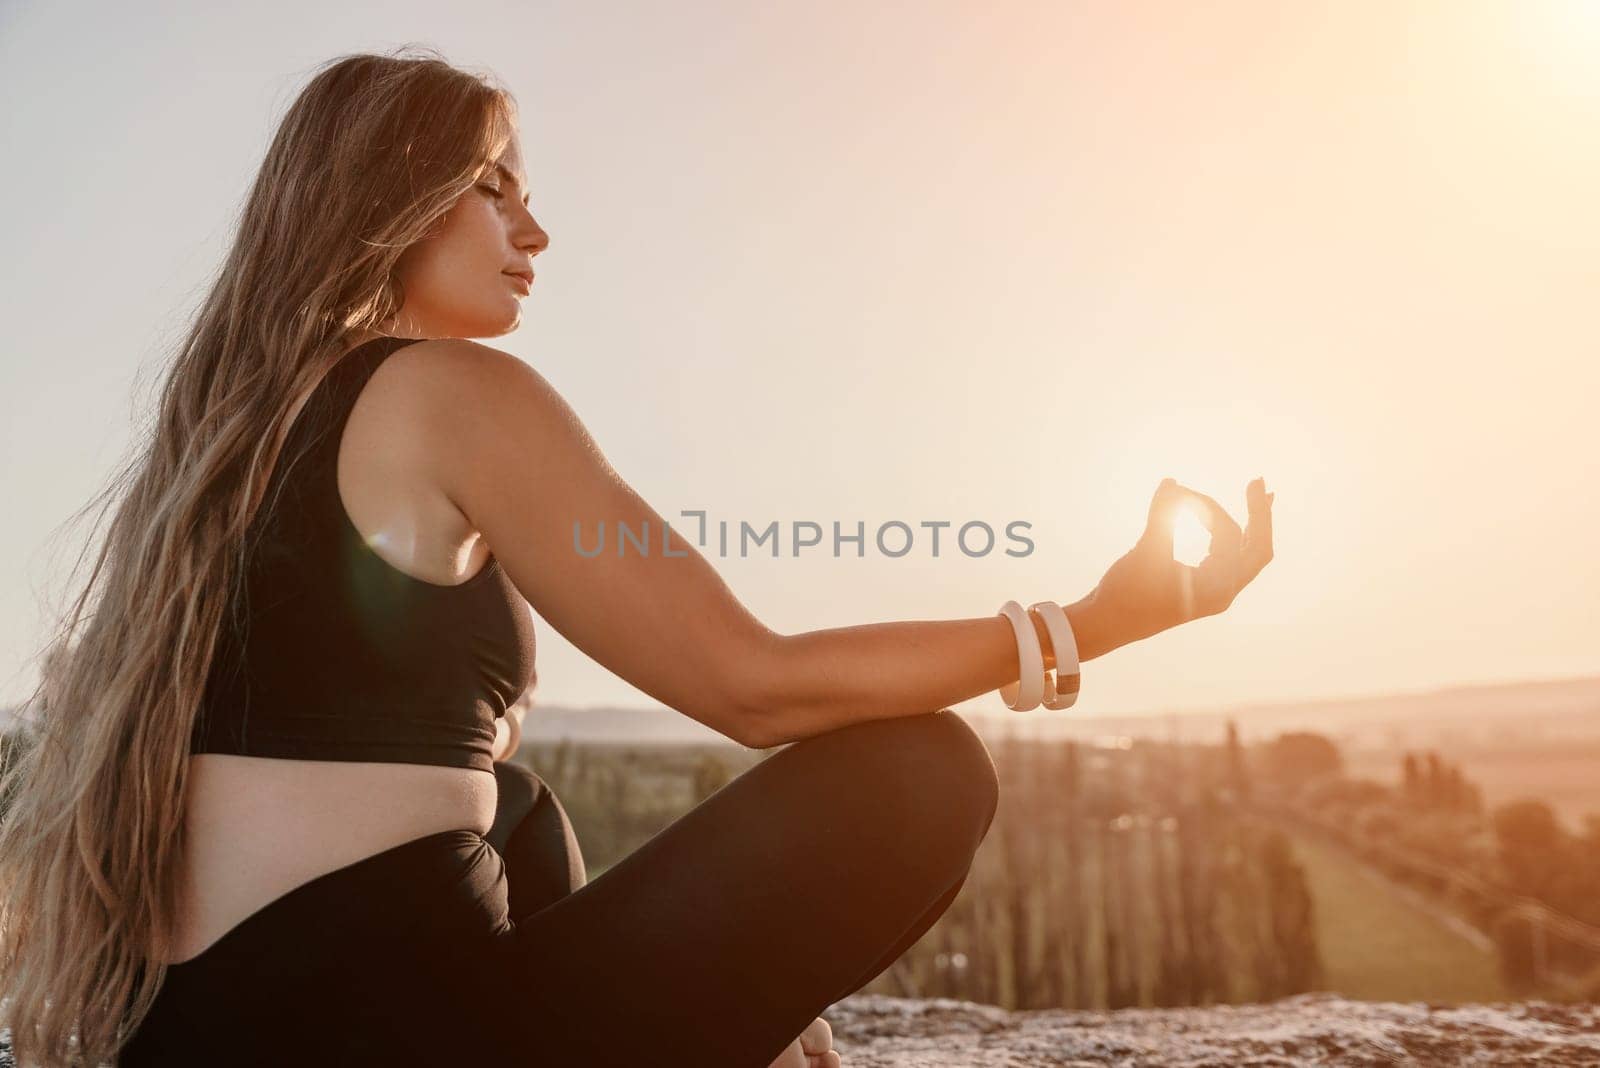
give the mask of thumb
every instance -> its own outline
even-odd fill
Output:
[[[1179,485],[1175,479],[1169,477],[1162,480],[1155,491],[1149,508],[1146,528],[1140,539],[1142,543],[1158,549],[1170,557],[1173,549],[1173,508],[1179,496]]]

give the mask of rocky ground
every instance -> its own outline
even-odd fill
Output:
[[[1505,1065],[1600,1066],[1600,1005],[1512,1002],[1456,1006],[1356,1001],[1316,992],[1259,1004],[1194,1008],[1014,1012],[952,999],[919,1000],[870,995],[852,995],[825,1012],[846,1068],[996,1068],[1106,1066],[1121,1068],[1251,1068],[1255,1066]]]
[[[1262,1068],[1266,1066],[1564,1066],[1600,1066],[1600,1005],[1512,1002],[1455,1006],[1352,1001],[1330,993],[1298,995],[1269,1003],[1198,1008],[1015,1012],[959,1000],[853,995],[825,1011],[846,1068],[1101,1068]],[[0,1030],[0,1068],[13,1066]]]

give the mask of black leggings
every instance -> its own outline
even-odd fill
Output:
[[[121,1066],[459,1064],[475,1068],[684,1065],[712,1068],[765,1068],[816,1016],[884,971],[930,927],[956,896],[997,809],[997,773],[986,746],[968,724],[949,709],[927,714],[866,721],[794,742],[746,771],[589,883],[577,843],[561,804],[538,777],[514,764],[497,766],[501,804],[488,836],[460,829],[417,838],[305,882],[249,916],[196,958],[170,967],[154,1010],[124,1049]]]

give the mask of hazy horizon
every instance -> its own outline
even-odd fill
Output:
[[[425,42],[459,65],[493,71],[519,99],[532,211],[552,237],[518,332],[488,341],[532,363],[569,399],[617,470],[668,520],[694,508],[731,523],[866,522],[867,557],[706,555],[752,612],[784,633],[889,620],[986,616],[1004,600],[1077,599],[1138,536],[1154,486],[1169,475],[1215,497],[1243,522],[1245,483],[1260,474],[1274,493],[1276,558],[1229,610],[1085,665],[1079,715],[1189,710],[1600,675],[1600,497],[1591,484],[1600,371],[1600,211],[1600,7],[1577,2],[1278,5],[1262,1],[1186,9],[1139,5],[805,5],[527,5],[485,13],[417,4],[289,5],[273,22],[210,6],[146,19],[136,7],[12,4],[0,11],[0,130],[13,148],[0,190],[14,206],[0,296],[11,349],[0,367],[5,440],[0,485],[13,510],[0,535],[0,707],[27,696],[42,623],[33,597],[78,550],[46,541],[123,458],[168,356],[216,267],[275,122],[315,65],[340,53]],[[871,546],[877,523],[985,520],[1031,522],[1032,555],[888,559]],[[655,702],[591,661],[538,618],[538,704],[647,706]],[[996,693],[955,707],[1002,713]]]

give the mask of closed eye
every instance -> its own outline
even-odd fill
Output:
[[[487,192],[497,200],[503,199],[504,195],[501,191],[494,187],[482,184],[476,187]]]

